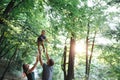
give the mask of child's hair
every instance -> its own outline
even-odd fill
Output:
[[[45,30],[42,30],[42,32],[45,32]]]
[[[26,67],[26,64],[23,64],[23,71],[26,75],[28,70]]]
[[[42,30],[41,33],[44,33],[45,31],[46,30]]]

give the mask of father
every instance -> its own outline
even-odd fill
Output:
[[[39,48],[39,57],[40,63],[43,69],[42,74],[42,80],[52,80],[53,70],[54,61],[51,59],[50,59],[46,48],[46,51],[47,63],[43,63],[42,57],[41,56],[41,52]]]

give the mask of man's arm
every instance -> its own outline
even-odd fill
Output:
[[[48,54],[47,47],[46,50],[46,54],[47,60],[48,62],[50,58]]]

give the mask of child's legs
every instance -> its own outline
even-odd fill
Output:
[[[42,40],[41,44],[43,48],[43,50],[45,50],[44,43]]]

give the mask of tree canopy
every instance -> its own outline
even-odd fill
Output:
[[[0,67],[0,74],[1,72],[0,79],[2,75],[4,79],[7,72],[9,76],[9,70],[12,74],[16,71],[20,71],[21,72],[15,75],[18,75],[22,73],[22,64],[25,63],[33,64],[34,61],[38,51],[37,50],[37,39],[43,29],[44,30],[46,31],[46,36],[50,43],[45,43],[45,47],[48,47],[49,55],[53,58],[55,62],[53,80],[63,80],[64,78],[62,67],[63,62],[64,46],[68,47],[67,48],[66,53],[66,65],[69,66],[67,63],[69,62],[69,55],[71,48],[70,44],[71,38],[71,37],[75,39],[76,43],[74,49],[75,47],[76,53],[75,51],[74,70],[74,78],[75,80],[79,80],[88,79],[85,77],[87,77],[91,80],[119,80],[120,78],[120,62],[119,64],[120,58],[120,19],[120,1],[118,0],[1,0],[0,3],[0,65],[4,65]],[[40,65],[38,65],[37,68],[37,73],[40,74],[42,69]],[[46,61],[44,54],[41,55],[43,55],[43,59]]]

